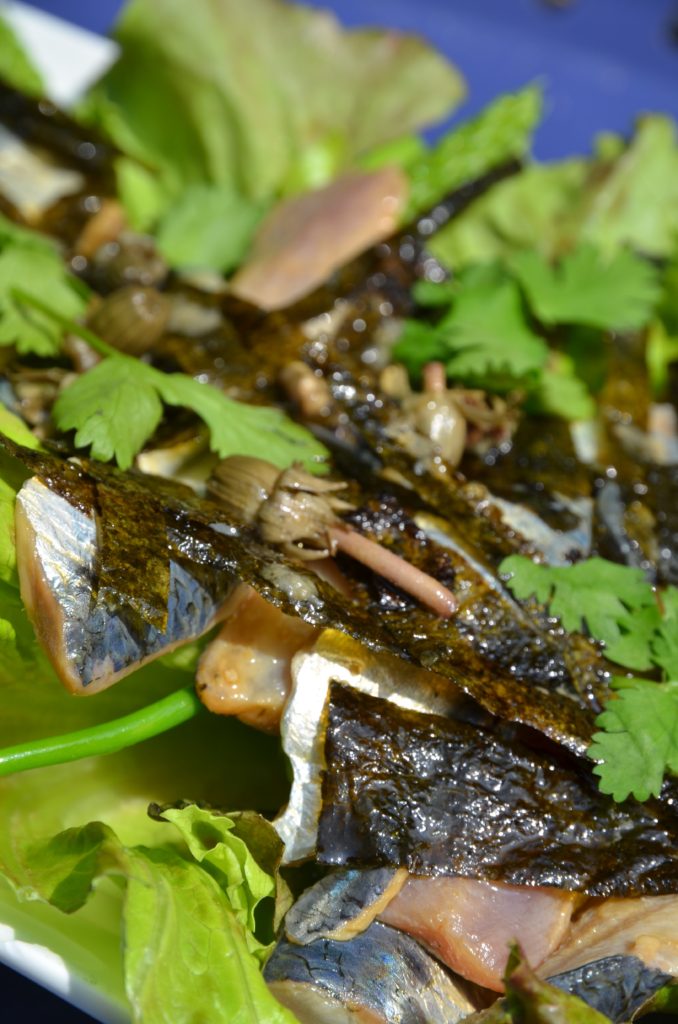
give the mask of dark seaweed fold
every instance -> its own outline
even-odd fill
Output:
[[[461,722],[405,710],[385,701],[332,684],[325,747],[326,768],[322,785],[323,805],[318,834],[318,856],[321,863],[346,866],[401,865],[416,874],[452,874],[522,885],[544,885],[605,897],[678,893],[677,816],[672,808],[656,808],[630,801],[618,805],[599,792],[589,772],[556,765],[549,757]]]

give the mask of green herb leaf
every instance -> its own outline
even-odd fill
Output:
[[[660,623],[660,617],[652,589],[645,579],[642,571],[612,563],[600,558],[591,558],[569,567],[552,567],[539,565],[521,556],[509,556],[500,565],[501,574],[510,574],[508,586],[518,599],[527,599],[533,596],[541,603],[548,606],[551,614],[569,631],[587,630],[592,637],[605,643],[605,654],[610,660],[629,668],[645,671],[653,666],[651,642]]]
[[[370,29],[345,31],[331,15],[299,5],[282,4],[274,0],[222,0],[217,4],[187,4],[181,0],[130,0],[114,30],[122,49],[120,58],[90,93],[81,112],[107,133],[122,151],[156,173],[167,204],[179,199],[186,186],[211,183],[239,193],[245,200],[266,201],[296,185],[322,185],[369,149],[440,120],[459,102],[464,90],[460,76],[447,60],[417,37]],[[157,33],[160,10],[164,32]]]
[[[283,845],[270,823],[254,812],[242,812],[227,815],[190,805],[162,809],[161,817],[174,825],[185,840],[192,856],[214,877],[228,898],[236,918],[245,931],[249,951],[263,964],[272,950],[273,936],[271,929],[266,944],[256,936],[262,901],[278,897],[286,909],[290,903],[289,890],[279,874]]]
[[[3,452],[0,456],[0,581],[18,587],[18,581],[16,571],[16,557],[14,531],[14,511],[16,492],[28,475],[24,467]],[[25,423],[0,404],[0,432],[14,441],[30,448],[39,448],[39,444]],[[0,607],[5,608],[0,602]]]
[[[38,96],[44,93],[44,86],[41,76],[29,58],[12,28],[4,18],[0,17],[0,78],[17,89],[27,94]]]
[[[669,256],[674,249],[678,228],[678,150],[675,121],[667,117],[652,114],[640,120],[630,144],[612,161],[593,161],[578,209],[573,210],[573,215],[580,227],[579,237],[590,241],[608,255],[626,245],[651,256]]]
[[[105,359],[77,379],[59,395],[53,409],[53,419],[62,431],[76,430],[75,443],[78,448],[91,447],[92,456],[104,462],[114,458],[121,468],[129,468],[136,455],[151,436],[162,419],[163,408],[154,379],[145,372],[149,368],[132,358],[121,356]]]
[[[496,391],[507,390],[539,375],[544,367],[548,356],[548,349],[544,341],[531,331],[524,317],[520,293],[516,285],[499,272],[497,267],[474,267],[464,273],[454,287],[456,296],[449,311],[434,328],[411,321],[406,323],[404,334],[394,348],[394,359],[404,362],[416,375],[424,364],[432,359],[439,359],[445,362],[448,375],[469,385],[481,386]],[[436,292],[430,288],[419,292],[430,305],[439,301]],[[439,292],[440,300],[450,293],[451,285],[442,285]]]
[[[649,320],[661,293],[656,271],[649,263],[625,249],[621,249],[605,261],[596,248],[588,244],[582,244],[565,256],[557,266],[552,266],[536,252],[527,250],[514,255],[509,264],[522,286],[537,317],[546,325],[574,323],[604,328],[632,329],[644,326]]]
[[[670,586],[660,594],[663,607],[663,613],[656,637],[652,640],[652,651],[653,661],[663,670],[665,680],[678,680],[678,588]]]
[[[41,356],[53,356],[59,351],[63,330],[56,322],[35,309],[17,302],[12,295],[13,290],[18,288],[47,304],[63,317],[72,318],[79,316],[86,308],[85,288],[67,273],[63,261],[56,248],[47,239],[0,219],[0,345],[15,345],[20,354],[35,354]]]
[[[249,201],[230,188],[205,184],[189,186],[163,218],[158,228],[157,243],[159,250],[171,266],[179,268],[207,268],[227,272],[238,266],[248,250],[255,230],[266,208],[265,204]]]
[[[92,446],[93,456],[105,461],[114,457],[121,468],[128,468],[136,455],[154,432],[162,416],[162,403],[190,408],[209,426],[212,449],[222,458],[234,453],[264,458],[282,468],[301,460],[308,468],[317,470],[326,450],[309,432],[272,407],[248,405],[234,401],[218,390],[182,374],[167,374],[123,354],[108,357],[87,373],[82,375],[59,395],[53,410],[54,420],[61,430],[77,430],[75,441],[78,447]]]
[[[659,684],[643,679],[617,679],[614,684],[618,692],[595,722],[605,731],[594,734],[593,742],[588,751],[590,757],[601,762],[593,770],[600,778],[600,790],[620,802],[632,795],[640,802],[659,795],[664,775],[667,771],[678,772],[678,683]]]
[[[187,827],[181,830],[189,841],[189,852],[185,855],[172,841],[155,847],[123,845],[111,828],[99,822],[65,831],[46,842],[34,843],[26,855],[27,869],[33,892],[68,914],[81,908],[89,898],[95,881],[107,874],[124,882],[123,937],[126,991],[136,1020],[189,1024],[197,1019],[237,1020],[243,1024],[295,1024],[294,1016],[273,999],[261,975],[257,958],[248,949],[249,916],[240,910],[254,899],[252,884],[260,891],[270,890],[274,883],[261,870],[243,842],[228,838],[227,820],[198,811],[202,819],[202,840]],[[204,844],[209,834],[217,844],[210,855]]]
[[[553,352],[549,359],[548,367],[542,373],[538,383],[528,394],[525,408],[528,413],[557,416],[567,420],[584,420],[592,418],[596,411],[596,405],[584,382],[576,374],[572,360],[560,353]]]
[[[533,249],[548,259],[553,259],[572,243],[571,223],[572,208],[580,199],[588,165],[582,160],[569,160],[550,164],[530,164],[517,174],[498,183],[432,237],[428,248],[445,265],[455,269],[476,263],[503,259],[522,249]]]
[[[501,96],[475,118],[455,128],[441,139],[429,152],[412,162],[407,168],[411,183],[410,199],[403,218],[405,222],[432,207],[448,193],[462,185],[474,180],[510,159],[522,157],[529,149],[533,131],[541,115],[542,107],[542,95],[539,87],[531,86],[518,92]]]

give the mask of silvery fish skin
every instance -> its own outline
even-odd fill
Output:
[[[319,939],[334,939],[345,941],[365,930],[388,905],[401,889],[408,877],[406,869],[385,868],[347,869],[331,873],[305,891],[285,916],[285,933],[288,939],[295,944],[306,945]]]
[[[347,942],[320,939],[305,946],[294,945],[284,940],[279,942],[264,970],[264,976],[276,998],[295,1013],[301,1024],[455,1024],[475,1010],[463,986],[410,937],[379,923],[374,923],[364,932]]]
[[[535,550],[542,554],[547,564],[554,566],[562,566],[572,564],[573,557],[582,558],[588,557],[591,553],[592,535],[593,502],[589,497],[567,498],[563,495],[557,494],[558,499],[577,521],[577,525],[571,530],[561,531],[551,527],[537,514],[525,506],[494,496],[490,498],[490,503],[496,507],[505,523],[532,544]]]
[[[222,575],[210,593],[184,567],[172,561],[170,567],[166,626],[162,630],[150,624],[126,621],[122,611],[104,603],[96,593],[97,523],[94,514],[77,508],[37,479],[33,477],[23,485],[17,497],[16,516],[16,536],[21,595],[37,634],[62,681],[72,692],[81,694],[98,692],[145,663],[206,632],[218,618],[221,605],[237,580]]]
[[[602,958],[565,972],[548,978],[550,984],[576,996],[617,1024],[632,1020],[642,1011],[657,992],[672,982],[671,976],[659,970],[649,967],[639,957],[616,955]]]

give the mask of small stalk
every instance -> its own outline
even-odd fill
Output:
[[[120,353],[88,328],[75,321],[63,316],[52,309],[36,297],[22,289],[14,288],[11,292],[11,296],[17,303],[34,309],[61,326],[63,330],[79,337],[90,345],[95,351],[104,356],[118,356]]]
[[[374,541],[347,527],[331,527],[328,532],[334,546],[402,589],[429,608],[441,618],[448,618],[457,611],[458,603],[454,594],[440,582]]]
[[[194,717],[205,709],[191,686],[178,691],[139,710],[114,720],[74,732],[37,740],[0,750],[0,777],[36,768],[57,765],[88,757],[114,753],[165,732]]]

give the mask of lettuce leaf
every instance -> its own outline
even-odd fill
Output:
[[[626,147],[616,139],[609,140],[588,160],[577,158],[555,163],[530,165],[513,177],[497,184],[432,239],[430,249],[444,264],[453,267],[509,257],[518,250],[531,249],[552,260],[584,241],[593,245],[608,258],[627,246],[646,255],[661,257],[672,255],[678,233],[678,144],[674,122],[657,114],[640,120],[634,135]]]
[[[121,58],[91,91],[81,110],[82,115],[99,125],[127,156],[156,172],[159,205],[167,209],[188,185],[211,184],[226,188],[255,203],[268,202],[284,191],[322,185],[364,151],[443,118],[460,99],[464,89],[459,75],[441,55],[417,38],[378,30],[343,31],[331,14],[272,0],[222,0],[209,4],[187,4],[180,0],[130,0],[114,32],[122,47]],[[148,178],[127,169],[125,179],[144,191],[142,209],[149,210]]]
[[[522,158],[529,152],[533,132],[540,118],[542,109],[542,92],[537,86],[529,86],[520,91],[503,95],[487,106],[478,116],[459,125],[443,136],[430,150],[416,156],[406,167],[411,183],[410,198],[403,220],[407,221],[428,210],[453,190],[478,178],[511,159]]]
[[[30,95],[40,96],[44,91],[44,87],[42,77],[29,58],[12,27],[4,18],[0,17],[0,78],[12,86]]]
[[[190,807],[167,812],[188,842],[188,852],[172,840],[153,846],[125,846],[111,828],[98,821],[62,832],[53,838],[32,844],[26,852],[22,881],[31,894],[70,914],[84,906],[97,879],[110,875],[125,886],[122,916],[126,989],[135,1020],[149,1024],[179,1024],[211,1019],[256,1024],[294,1024],[295,1017],[275,1001],[261,976],[259,959],[251,950],[265,950],[254,937],[253,908],[274,890],[276,880],[260,867],[241,838],[230,834],[236,824],[229,817]],[[259,829],[273,833],[272,825],[259,818]]]

